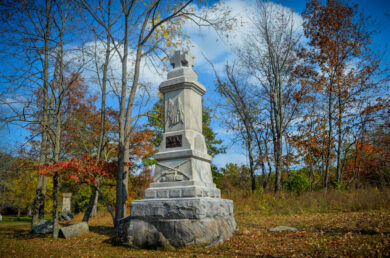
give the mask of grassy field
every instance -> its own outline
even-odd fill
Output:
[[[284,212],[280,214],[265,211],[259,208],[250,209],[242,202],[237,204],[235,215],[239,228],[234,237],[230,239],[220,246],[208,248],[186,248],[175,251],[137,250],[116,245],[113,239],[114,234],[111,219],[108,214],[103,214],[90,220],[90,233],[67,240],[63,239],[52,240],[50,236],[30,235],[29,230],[30,225],[26,217],[21,221],[11,221],[5,217],[5,221],[0,223],[0,257],[17,257],[84,256],[88,257],[97,256],[111,257],[136,256],[184,257],[193,256],[341,256],[349,257],[356,256],[390,257],[390,211],[386,208],[370,209],[355,211],[334,211],[330,209],[325,212],[306,211],[302,212]],[[282,225],[297,227],[300,231],[294,232],[266,233],[267,228]],[[73,223],[80,221],[82,217],[80,213]],[[382,196],[380,202],[386,197]],[[290,201],[295,205],[294,200]]]

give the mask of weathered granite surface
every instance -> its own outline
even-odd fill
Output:
[[[73,215],[71,211],[71,201],[72,193],[63,193],[62,196],[63,196],[62,205],[62,209],[60,213],[59,214],[59,221],[71,221],[74,219]]]
[[[292,232],[296,232],[298,229],[294,227],[284,226],[279,226],[275,227],[272,228],[268,229],[267,228],[267,232],[271,233],[276,232],[285,232],[289,231]]]
[[[120,221],[119,230],[120,234],[119,237],[121,242],[125,245],[136,248],[155,248],[169,249],[190,246],[210,246],[222,244],[227,239],[232,237],[237,227],[233,214],[233,204],[231,200],[216,199],[208,198],[199,198],[190,200],[182,199],[157,201],[146,200],[138,201],[134,206],[132,201],[132,216],[126,218]]]
[[[149,217],[155,219],[222,219],[233,216],[233,204],[232,200],[211,198],[178,198],[176,199],[172,199],[160,200],[162,199],[132,201],[131,206],[131,217]]]
[[[72,212],[68,210],[64,210],[66,211],[61,211],[59,214],[59,221],[72,221],[74,218]]]
[[[82,222],[69,226],[60,228],[59,235],[60,236],[66,239],[77,236],[81,234],[89,232],[89,227],[87,222]]]
[[[52,221],[44,220],[42,222],[32,228],[31,233],[36,234],[48,234],[53,232],[53,223]],[[62,227],[60,226],[59,226],[60,228]]]

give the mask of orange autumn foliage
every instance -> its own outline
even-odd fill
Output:
[[[92,156],[92,157],[87,154],[83,154],[81,158],[73,158],[69,160],[65,161],[61,161],[51,164],[46,164],[42,166],[38,167],[39,174],[47,176],[53,176],[56,172],[66,180],[70,180],[79,183],[86,183],[92,185],[96,185],[97,183],[96,178],[99,176],[105,177],[112,178],[117,167],[117,162],[109,162],[102,160],[97,160],[96,156]]]

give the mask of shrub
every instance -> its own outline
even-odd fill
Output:
[[[301,173],[294,172],[290,174],[291,175],[287,178],[286,185],[286,189],[291,192],[296,192],[294,193],[300,194],[304,191],[308,189],[310,185],[310,181],[308,177],[305,174]]]

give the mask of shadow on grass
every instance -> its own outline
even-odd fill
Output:
[[[90,233],[91,232],[93,232],[102,235],[110,237],[109,238],[101,242],[104,243],[109,244],[113,246],[123,246],[118,240],[115,233],[114,227],[110,226],[89,226]]]
[[[113,227],[109,226],[91,226],[90,224],[89,229],[90,231],[98,234],[106,236],[113,237],[115,236],[115,232]]]
[[[12,225],[8,225],[5,227],[0,227],[0,238],[7,239],[11,239],[26,240],[40,238],[46,238],[51,237],[52,234],[32,234],[29,228],[26,228],[26,225],[23,225],[17,226],[10,224]],[[109,226],[89,226],[89,230],[92,232],[109,237],[110,238],[104,241],[104,242],[116,245],[116,240],[114,228]],[[66,226],[71,225],[69,224],[67,225],[63,225],[61,226]]]
[[[4,227],[0,228],[0,236],[5,239],[11,239],[26,240],[40,238],[46,238],[49,236],[51,236],[51,234],[46,234],[48,235],[42,234],[32,234],[29,229],[21,228],[19,228],[12,226],[8,227]]]
[[[334,229],[330,228],[332,229],[318,229],[316,230],[321,231],[327,234],[345,234],[350,233],[364,235],[377,235],[381,234],[386,235],[390,235],[390,232],[380,232],[373,230],[368,230],[364,229],[360,230],[356,229],[346,229],[338,228]]]

